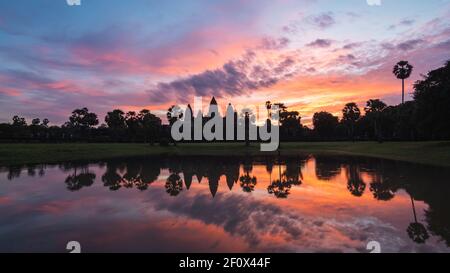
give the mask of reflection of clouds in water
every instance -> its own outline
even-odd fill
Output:
[[[213,201],[207,192],[190,195],[168,202],[167,197],[159,195],[152,196],[155,210],[166,210],[177,215],[201,221],[205,223],[219,226],[232,235],[241,237],[254,250],[265,252],[366,252],[367,241],[374,240],[380,241],[383,252],[410,251],[414,249],[425,252],[440,251],[429,246],[416,246],[406,238],[400,236],[405,232],[397,229],[393,226],[374,217],[355,218],[344,214],[340,220],[338,215],[331,219],[320,217],[302,216],[300,211],[295,211],[290,208],[284,209],[272,203],[265,203],[251,196],[239,194],[218,194]]]
[[[306,176],[299,191],[293,191],[288,201],[282,201],[267,197],[263,178],[254,194],[247,195],[238,190],[233,192],[220,191],[213,200],[206,180],[188,190],[183,186],[183,190],[176,198],[168,195],[165,187],[171,167],[193,173],[193,167],[180,165],[177,160],[162,168],[138,160],[125,163],[111,162],[107,166],[92,165],[88,167],[68,164],[63,166],[46,169],[45,177],[23,175],[19,177],[20,169],[3,169],[1,191],[8,193],[7,197],[0,196],[0,215],[0,231],[4,236],[0,240],[0,249],[26,249],[32,240],[41,250],[54,249],[56,241],[80,238],[90,250],[119,251],[123,248],[139,251],[208,251],[327,252],[365,252],[366,243],[371,240],[380,241],[383,252],[418,252],[449,251],[435,238],[430,238],[425,245],[416,245],[407,236],[406,228],[413,219],[409,199],[405,203],[401,197],[389,202],[368,203],[373,197],[367,190],[371,187],[381,194],[389,190],[399,194],[398,189],[404,189],[434,208],[435,216],[429,222],[445,220],[448,188],[445,183],[430,187],[428,181],[438,181],[447,176],[441,169],[435,170],[413,165],[387,165],[374,160],[368,162],[347,160],[345,164],[339,162],[345,159],[326,159],[318,157],[318,164],[307,164],[302,171]],[[359,182],[359,170],[365,170],[368,176],[363,180],[368,186],[365,196],[357,202],[347,191],[345,177],[331,175],[339,168],[353,168],[352,181]],[[95,174],[95,183],[73,183],[85,186],[74,192],[68,192],[64,181],[68,175],[82,174],[85,169]],[[157,178],[146,191],[137,191],[135,182],[132,190],[123,187],[118,191],[109,191],[108,187],[121,180],[124,176],[130,181],[152,181]],[[212,174],[216,182],[223,169],[201,169],[199,173]],[[231,164],[228,170],[238,168],[238,173],[232,175],[230,180],[233,186],[239,175],[239,164]],[[334,183],[317,181],[317,166],[322,177],[332,179]],[[285,172],[298,176],[298,169],[290,168],[288,163]],[[10,184],[7,177],[11,171],[18,181]],[[266,171],[259,173],[257,167],[252,170],[257,177],[263,177]],[[445,229],[448,225],[439,222],[435,226]],[[219,188],[228,186],[222,177]],[[220,164],[210,160],[208,164],[215,166]],[[112,176],[105,176],[109,171],[114,172]],[[6,244],[14,241],[14,246]]]

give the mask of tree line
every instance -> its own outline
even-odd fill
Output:
[[[313,128],[305,127],[298,111],[292,111],[282,103],[266,102],[267,116],[267,122],[272,122],[271,110],[274,105],[278,106],[279,114],[280,138],[284,141],[340,141],[349,140],[354,141],[375,140],[380,142],[390,140],[406,141],[429,140],[450,140],[450,60],[444,66],[429,72],[414,84],[413,100],[394,106],[389,106],[379,99],[369,99],[363,108],[353,102],[347,103],[342,110],[342,119],[326,111],[314,113],[312,121]],[[168,145],[171,139],[170,134],[170,127],[181,115],[174,116],[173,106],[167,112],[168,125],[162,123],[161,119],[146,109],[137,112],[133,111],[125,112],[119,109],[107,113],[101,125],[97,114],[90,112],[87,108],[75,109],[66,123],[61,126],[50,126],[50,120],[35,118],[28,125],[24,117],[14,116],[12,122],[0,124],[0,142],[140,142],[152,144],[158,142],[162,145]],[[402,101],[404,97],[404,80],[410,76],[413,67],[407,61],[402,61],[395,65],[393,72],[397,78],[402,79]],[[249,113],[241,113],[247,120]]]

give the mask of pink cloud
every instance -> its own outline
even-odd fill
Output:
[[[0,87],[0,94],[4,94],[4,95],[16,97],[21,95],[21,92],[19,90],[11,88]]]
[[[12,203],[12,199],[11,198],[6,196],[2,196],[1,198],[0,196],[0,204],[3,205],[11,204]]]
[[[106,46],[91,45],[82,41],[75,43],[69,48],[72,55],[73,62],[78,65],[101,71],[110,72],[114,72],[126,75],[135,74],[150,74],[177,75],[189,73],[196,73],[206,69],[210,69],[215,68],[237,55],[239,55],[248,48],[254,47],[260,42],[260,38],[253,34],[242,31],[229,29],[229,26],[223,25],[222,26],[206,27],[188,33],[167,44],[156,46],[149,45],[143,48],[137,48],[130,50],[129,46],[126,46],[129,41],[125,42],[120,38],[116,40],[119,43],[110,48]]]

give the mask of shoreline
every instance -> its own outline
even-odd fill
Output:
[[[96,160],[142,156],[254,156],[277,155],[277,152],[259,152],[259,143],[253,143],[249,148],[243,143],[178,143],[177,146],[163,147],[156,145],[133,143],[65,143],[63,144],[0,144],[0,166],[6,166],[40,164],[48,164],[73,161],[88,160]],[[387,142],[383,143],[369,142],[293,142],[281,143],[280,148],[282,155],[291,155],[308,153],[313,154],[348,155],[381,158],[437,166],[450,167],[450,141],[437,141],[433,142]]]

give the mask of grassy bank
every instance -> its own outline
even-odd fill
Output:
[[[242,143],[210,144],[179,144],[175,147],[169,147],[151,146],[147,144],[0,144],[0,165],[38,164],[43,163],[55,163],[63,161],[84,160],[93,160],[132,156],[159,155],[264,155],[259,150],[259,144],[254,144],[250,147],[245,147]],[[299,142],[295,143],[285,143],[281,144],[281,150],[284,155],[302,153],[358,155],[398,160],[442,166],[450,166],[450,142],[410,142],[394,143],[390,142],[381,144],[372,142],[351,143],[347,142],[332,142],[312,143]]]

